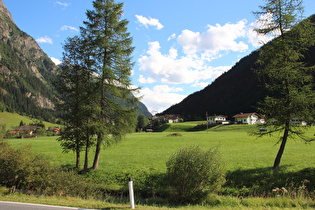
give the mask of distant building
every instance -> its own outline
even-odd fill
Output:
[[[296,119],[291,119],[291,124],[296,125],[307,125],[307,122]]]
[[[56,127],[54,127],[51,129],[50,130],[55,133],[59,133],[60,132],[60,128]]]
[[[15,127],[14,130],[13,130],[10,132],[17,135],[24,134],[31,135],[35,132],[38,127],[39,126],[24,125],[26,126]]]
[[[161,114],[157,114],[153,116],[153,120],[163,119],[168,121],[168,123],[178,123],[181,116],[178,114],[167,114],[163,115]]]
[[[259,115],[256,113],[241,113],[236,115],[232,118],[235,118],[235,124],[249,124],[247,125],[261,124],[265,123],[264,119]]]
[[[213,115],[215,116],[211,116],[207,117],[207,123],[210,124],[229,124],[229,122],[227,120],[227,116],[221,115]]]

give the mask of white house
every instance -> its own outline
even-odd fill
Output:
[[[167,121],[169,122],[167,123],[178,123],[180,120],[180,115],[178,114],[164,114],[166,115],[159,114],[155,114],[157,115],[153,116],[153,119],[156,120],[163,119]]]
[[[241,113],[236,115],[232,118],[235,118],[235,124],[247,124],[251,125],[258,124],[262,124],[264,123],[264,119],[262,119],[262,117],[256,113]]]
[[[307,125],[307,122],[298,120],[299,119],[291,119],[291,124],[296,125]]]
[[[227,116],[221,115],[214,115],[216,116],[211,116],[207,117],[207,123],[210,124],[228,124],[229,122],[227,120]]]

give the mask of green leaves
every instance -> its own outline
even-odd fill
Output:
[[[225,171],[221,157],[218,148],[213,148],[206,151],[203,151],[200,146],[192,146],[190,147],[182,148],[173,156],[168,160],[166,164],[167,168],[167,175],[169,183],[174,190],[174,201],[181,203],[198,203],[205,199],[206,196],[211,192],[218,190],[225,181],[224,177]]]
[[[283,151],[288,137],[301,136],[303,133],[301,128],[291,123],[296,120],[301,121],[305,121],[310,124],[314,122],[314,111],[315,105],[314,101],[313,72],[314,67],[307,66],[304,62],[304,56],[310,47],[314,46],[315,36],[315,26],[309,19],[303,20],[300,24],[298,16],[303,13],[302,0],[267,0],[266,5],[261,7],[262,11],[254,14],[263,15],[267,15],[271,18],[260,28],[256,30],[259,33],[266,34],[271,33],[276,31],[280,32],[280,36],[265,45],[260,49],[258,61],[259,67],[256,71],[259,77],[265,81],[265,85],[270,93],[260,105],[259,109],[260,113],[264,115],[269,130],[264,134],[270,134],[284,129],[284,133],[282,138],[282,143],[273,168],[278,168]],[[263,135],[263,133],[258,134]]]

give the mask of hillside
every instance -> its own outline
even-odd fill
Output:
[[[58,120],[54,108],[58,98],[54,85],[56,76],[55,73],[57,67],[45,53],[44,53],[35,40],[16,26],[10,13],[3,2],[0,0],[0,111],[16,112],[22,115],[31,116],[51,122],[55,122]],[[139,114],[143,114],[149,118],[151,115],[144,104],[140,102],[139,105]]]
[[[2,112],[0,112],[0,120],[1,124],[6,125],[6,129],[12,129],[15,127],[19,126],[21,121],[22,121],[26,124],[35,123],[33,122],[38,120],[34,119],[30,119],[32,118],[26,116],[22,116],[16,113]],[[60,125],[51,123],[49,122],[43,121],[43,125],[44,124],[46,128],[53,127],[60,127]]]
[[[16,112],[43,118],[48,121],[52,121],[54,117],[53,107],[57,99],[53,89],[54,72],[56,68],[55,64],[50,59],[40,48],[34,39],[21,30],[16,26],[10,13],[5,6],[2,0],[0,0],[0,110],[6,110],[10,112],[14,111]]]
[[[194,93],[185,98],[184,100],[179,103],[172,106],[163,112],[163,114],[179,114],[186,120],[200,120],[205,119],[206,113],[207,111],[209,115],[222,114],[227,115],[231,121],[233,116],[241,112],[245,113],[248,112],[255,112],[258,102],[264,99],[267,94],[268,94],[262,83],[258,80],[257,76],[254,72],[255,66],[258,56],[258,52],[254,51],[249,55],[243,58],[228,71],[215,80],[213,83],[202,90]],[[305,62],[309,65],[315,65],[315,46],[309,50],[305,56]],[[315,21],[315,15],[310,17],[313,23]]]

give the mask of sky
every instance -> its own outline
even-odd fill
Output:
[[[180,102],[189,95],[202,89],[211,83],[223,73],[227,71],[241,59],[249,54],[271,39],[270,37],[258,36],[252,29],[259,27],[253,12],[258,11],[260,6],[265,4],[265,0],[143,0],[121,0],[124,4],[122,18],[129,20],[128,30],[133,38],[133,45],[135,49],[133,56],[134,65],[131,77],[133,85],[142,88],[135,96],[142,96],[141,101],[146,105],[150,112],[162,112],[171,106]],[[47,55],[58,65],[62,60],[63,45],[68,37],[79,35],[79,30],[86,18],[85,11],[93,9],[92,0],[2,0],[10,12],[16,25],[23,31],[32,36]],[[315,0],[304,0],[304,16],[308,17],[315,13]]]

